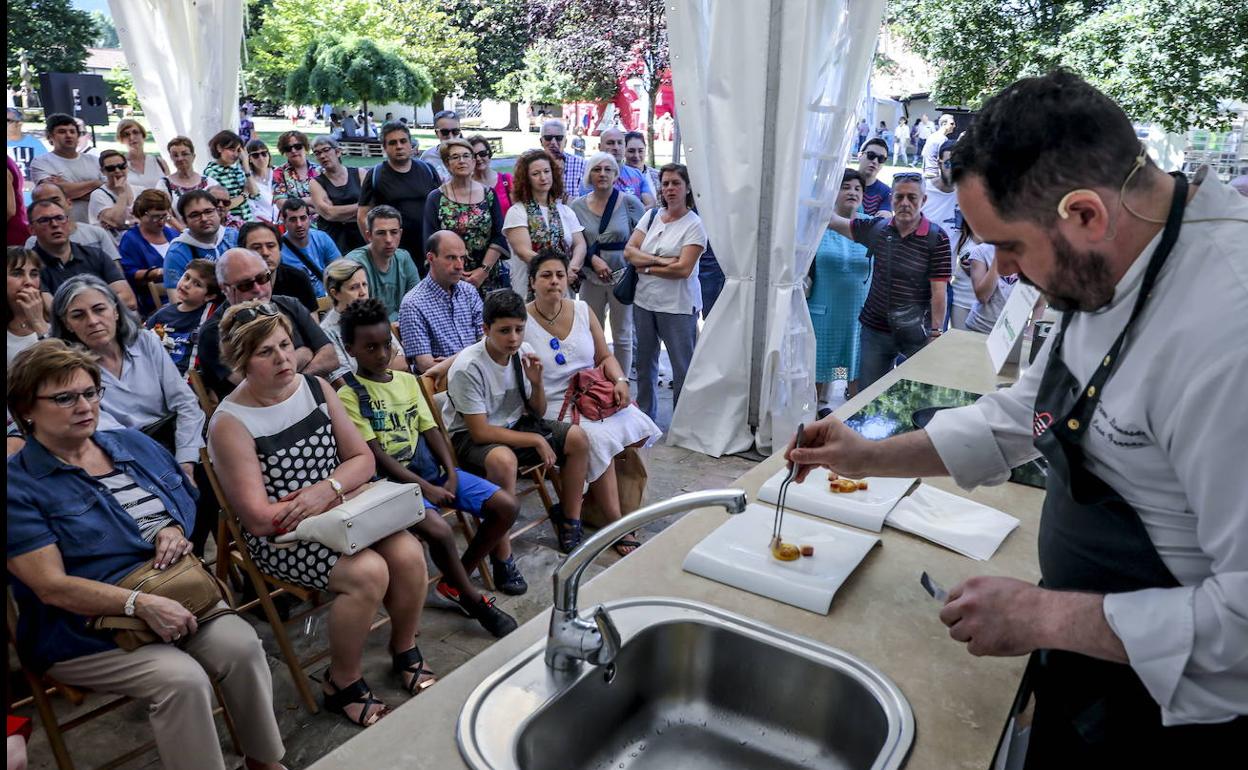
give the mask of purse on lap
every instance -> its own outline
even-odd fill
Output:
[[[382,480],[364,485],[357,494],[323,513],[302,519],[293,531],[272,538],[273,542],[279,544],[301,541],[315,541],[343,554],[351,555],[394,533],[404,530],[422,521],[425,515],[425,508],[419,485]]]
[[[154,558],[126,575],[115,585],[129,591],[139,590],[146,593],[173,599],[193,613],[200,624],[224,614],[234,614],[233,601],[227,586],[213,575],[198,557],[188,554],[162,571],[155,568]],[[93,617],[88,626],[95,631],[114,631],[114,640],[121,649],[131,652],[141,646],[162,641],[142,618],[120,615]],[[227,607],[217,606],[224,601]]]
[[[600,421],[617,413],[628,405],[616,405],[614,383],[608,378],[603,368],[602,366],[580,370],[573,374],[568,384],[558,420],[563,421],[566,413],[571,410],[573,424],[578,424],[582,416],[593,421]]]

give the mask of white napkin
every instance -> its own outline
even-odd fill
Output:
[[[888,515],[885,524],[912,533],[976,560],[987,560],[994,554],[1009,533],[1018,526],[1019,520],[999,510],[941,490],[922,483],[914,493],[900,501]]]

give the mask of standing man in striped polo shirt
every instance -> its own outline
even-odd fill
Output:
[[[916,171],[894,175],[892,191],[893,216],[849,220],[834,214],[830,225],[833,230],[868,247],[868,257],[873,259],[871,285],[859,319],[862,325],[859,386],[865,388],[893,368],[898,357],[909,357],[941,333],[945,318],[947,285],[952,274],[949,236],[921,213],[926,197],[922,175]]]

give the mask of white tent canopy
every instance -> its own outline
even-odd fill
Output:
[[[762,13],[742,13],[741,5],[710,0],[676,0],[667,6],[673,77],[682,141],[699,208],[727,281],[700,337],[669,434],[668,442],[714,456],[787,442],[799,422],[814,416],[814,337],[800,282],[808,267],[835,202],[846,149],[866,81],[885,4],[882,0],[769,0],[750,5]]]
[[[150,131],[162,146],[177,134],[189,137],[195,146],[200,167],[210,159],[207,148],[209,138],[224,127],[238,128],[238,77],[241,55],[244,3],[236,0],[109,0],[109,6]]]

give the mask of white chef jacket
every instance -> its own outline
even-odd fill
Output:
[[[1082,443],[1088,468],[1136,509],[1159,555],[1182,586],[1106,595],[1103,605],[1106,620],[1124,644],[1131,665],[1161,708],[1163,724],[1218,723],[1248,713],[1248,200],[1202,169],[1193,182],[1199,185],[1184,214],[1185,225],[1129,337]],[[1004,482],[1012,468],[1038,456],[1032,433],[1035,398],[1056,331],[1014,387],[984,396],[975,405],[939,412],[926,427],[935,448],[956,482],[964,488]],[[1076,314],[1068,327],[1062,352],[1063,363],[1085,385],[1129,318],[1149,260],[1161,238],[1160,231],[1116,286],[1113,302],[1101,311]],[[1213,217],[1234,217],[1240,221],[1187,222]]]

